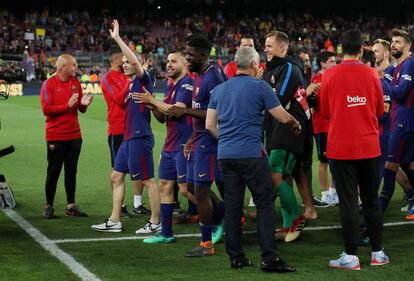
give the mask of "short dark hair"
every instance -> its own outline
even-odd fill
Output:
[[[174,54],[176,53],[180,55],[181,56],[185,57],[185,54],[183,50],[181,49],[175,49],[171,51],[170,50],[169,54]]]
[[[410,45],[412,44],[412,40],[408,32],[404,30],[400,29],[393,29],[391,32],[391,36],[394,37],[402,37],[406,43],[410,44]]]
[[[111,45],[109,49],[109,55],[110,57],[115,54],[123,53],[121,49],[118,45]]]
[[[326,51],[321,51],[323,52],[318,53],[316,57],[317,64],[319,67],[319,68],[323,67],[321,65],[321,61],[322,62],[326,63],[330,57],[334,57],[335,55],[334,53]]]
[[[192,47],[201,52],[205,54],[209,55],[212,47],[212,44],[210,40],[205,35],[198,33],[197,33],[189,36],[187,42],[187,46]]]
[[[376,60],[375,53],[373,51],[366,48],[363,49],[363,54],[361,60],[365,65],[368,61],[369,62],[371,67],[374,67],[376,62]]]
[[[279,31],[272,31],[266,35],[266,39],[270,37],[275,37],[275,40],[279,42],[283,42],[287,44],[289,44],[289,38],[287,34],[283,32]]]
[[[343,33],[342,39],[342,43],[343,53],[349,55],[356,55],[359,53],[360,49],[364,44],[364,43],[361,31],[357,29],[352,29]]]

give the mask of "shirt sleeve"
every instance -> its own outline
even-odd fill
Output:
[[[210,75],[209,75],[207,83],[207,93],[209,97],[210,98],[211,98],[211,94],[213,89],[218,85],[224,82],[224,80],[220,72],[215,66],[211,67]]]
[[[325,119],[330,119],[330,108],[328,94],[328,75],[322,75],[321,86],[318,93],[320,97],[320,111],[323,117],[327,118]]]
[[[149,73],[145,69],[144,74],[142,80],[145,87],[151,94],[154,94],[154,85]]]
[[[42,86],[40,95],[42,110],[44,115],[47,116],[55,116],[60,115],[66,112],[70,108],[68,102],[61,104],[55,105],[54,102],[54,91],[53,82],[50,78],[44,82]]]
[[[279,100],[272,89],[266,82],[262,81],[260,81],[260,92],[262,95],[262,97],[265,109],[268,110],[269,110],[276,107],[281,105]]]
[[[211,96],[208,107],[210,109],[215,109],[216,111],[217,107],[217,92],[220,91],[216,88],[215,88],[212,93]]]
[[[187,79],[186,81],[182,81],[184,82],[180,85],[180,89],[178,89],[176,98],[176,102],[180,102],[188,106],[191,106],[192,102],[193,81],[192,79],[191,79]]]
[[[400,101],[404,100],[408,94],[410,89],[413,87],[413,81],[412,73],[414,73],[414,62],[410,60],[411,61],[407,61],[400,73],[400,77],[398,81],[398,84],[392,86],[392,97],[397,100]]]
[[[119,107],[123,107],[124,105],[124,99],[127,92],[129,88],[129,82],[125,83],[123,87],[119,90],[118,90],[116,85],[113,80],[107,74],[101,82],[101,86],[102,92],[107,102],[115,102]],[[126,85],[128,87],[125,89]]]
[[[383,116],[384,112],[384,96],[383,91],[380,80],[376,73],[375,74],[375,70],[373,70],[373,73],[374,87],[377,99],[376,112],[376,116],[379,118]]]

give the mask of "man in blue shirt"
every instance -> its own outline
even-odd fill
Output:
[[[241,268],[245,266],[251,266],[251,262],[246,258],[241,245],[241,219],[245,186],[247,185],[252,194],[254,202],[257,208],[257,231],[262,253],[261,258],[261,267],[262,271],[285,272],[292,272],[296,269],[289,266],[281,259],[277,257],[276,246],[274,238],[275,224],[274,202],[276,195],[276,191],[272,184],[271,173],[261,141],[262,126],[264,110],[268,110],[272,116],[290,127],[295,134],[299,133],[301,129],[300,124],[294,117],[284,110],[270,86],[264,81],[254,78],[258,72],[259,60],[259,55],[253,48],[243,47],[238,50],[235,57],[238,69],[235,77],[215,87],[208,107],[206,121],[206,128],[214,137],[218,138],[218,151],[217,155],[225,193],[225,208],[226,250],[229,255],[232,268]]]

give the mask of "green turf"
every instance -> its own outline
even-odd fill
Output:
[[[123,219],[125,232],[118,234],[97,233],[90,230],[90,225],[100,222],[111,212],[111,196],[108,178],[110,171],[109,153],[107,143],[106,107],[102,97],[97,96],[86,114],[80,114],[83,143],[78,169],[77,201],[83,210],[89,214],[88,218],[72,218],[64,216],[65,198],[62,173],[58,186],[55,203],[55,213],[59,219],[47,221],[40,216],[44,205],[44,184],[46,165],[46,147],[44,137],[44,118],[41,112],[39,97],[15,97],[0,101],[0,115],[1,121],[0,148],[13,143],[16,147],[16,152],[0,160],[0,172],[5,174],[8,182],[13,188],[18,205],[16,211],[51,239],[66,239],[132,236],[135,230],[143,225],[148,218],[143,216]],[[200,259],[187,259],[182,256],[184,252],[197,245],[198,238],[179,238],[174,245],[144,245],[141,240],[100,242],[64,243],[58,245],[103,280],[264,280],[277,277],[262,273],[258,270],[259,252],[255,234],[245,235],[245,251],[254,263],[255,267],[238,271],[230,270],[223,242],[216,247],[217,256]],[[301,240],[291,244],[279,244],[280,255],[299,269],[297,273],[278,277],[288,280],[404,280],[410,278],[412,272],[410,261],[414,259],[414,250],[413,225],[384,228],[384,245],[393,262],[389,266],[374,268],[369,266],[369,248],[363,247],[360,251],[362,272],[348,272],[327,269],[327,261],[337,256],[341,250],[341,241],[340,230],[318,231],[305,232]],[[55,258],[51,256],[6,216],[0,211],[0,280],[77,280],[77,277]],[[399,210],[404,204],[401,191],[398,187],[385,218],[386,222],[404,221],[403,215]],[[338,207],[319,210],[320,220],[310,222],[310,226],[338,225]],[[165,132],[164,126],[154,121],[153,126],[156,142],[154,152],[154,160],[158,164],[160,151],[164,140]],[[199,233],[196,225],[180,225],[174,227],[175,233]],[[126,205],[132,206],[132,185],[127,183]],[[249,220],[245,230],[255,230],[255,223]],[[314,169],[314,181],[315,193],[319,194],[316,181],[316,169]],[[185,200],[181,198],[183,205]]]

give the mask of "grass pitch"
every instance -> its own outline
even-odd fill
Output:
[[[370,247],[360,247],[359,254],[362,270],[357,272],[328,269],[327,260],[337,257],[342,250],[341,229],[305,231],[299,241],[290,244],[278,243],[279,255],[298,269],[296,273],[286,275],[266,274],[259,271],[260,252],[255,234],[244,235],[244,247],[246,254],[254,263],[254,267],[241,270],[230,269],[223,242],[216,246],[217,256],[197,259],[184,258],[182,253],[198,245],[199,237],[178,238],[176,243],[168,245],[147,245],[138,240],[65,242],[56,244],[102,280],[268,280],[274,278],[290,280],[405,280],[412,278],[413,270],[410,262],[414,259],[414,225],[384,227],[384,246],[392,264],[382,267],[369,267]],[[0,160],[0,172],[6,175],[7,182],[13,189],[17,202],[16,211],[51,240],[106,238],[132,237],[137,228],[143,226],[148,218],[144,216],[123,219],[124,230],[121,234],[98,233],[91,230],[90,226],[104,220],[111,212],[111,195],[109,183],[110,161],[107,140],[106,106],[103,97],[96,97],[86,114],[79,114],[83,143],[78,169],[76,201],[89,214],[89,218],[73,218],[63,215],[66,203],[62,172],[58,185],[54,207],[57,219],[45,220],[41,216],[45,202],[44,183],[46,172],[46,148],[44,127],[45,121],[38,96],[14,97],[0,101],[0,116],[1,120],[0,147],[12,144],[16,145],[16,152]],[[0,280],[79,280],[79,277],[41,247],[24,231],[0,211]],[[310,222],[309,227],[339,225],[338,207],[318,209],[320,219]],[[405,204],[399,187],[385,216],[385,222],[395,222],[404,221],[404,215],[399,209]],[[158,164],[160,151],[165,137],[165,126],[153,120],[153,129],[155,136],[154,162]],[[197,225],[174,225],[175,234],[198,234]],[[132,188],[127,179],[126,205],[132,207]],[[315,159],[313,184],[315,195],[319,193]],[[245,231],[255,231],[255,223],[248,220]],[[185,200],[180,196],[181,203],[185,206]],[[148,207],[148,200],[144,195],[144,201]],[[278,216],[279,209],[276,203]]]

